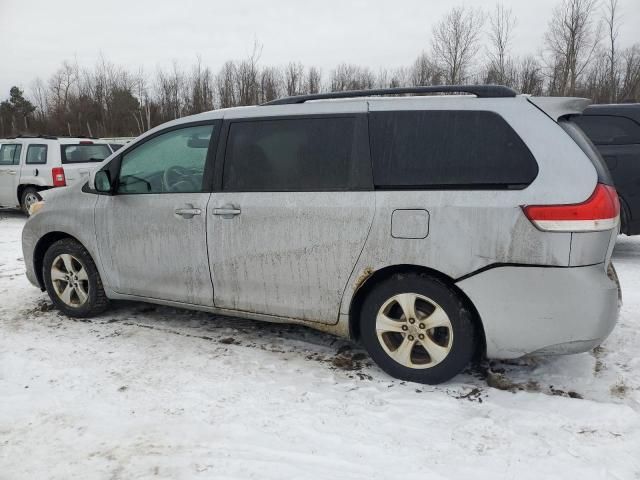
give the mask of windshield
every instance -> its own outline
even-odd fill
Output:
[[[76,163],[100,162],[108,157],[111,153],[111,151],[107,144],[79,144],[75,145],[61,145],[61,159],[63,164]]]

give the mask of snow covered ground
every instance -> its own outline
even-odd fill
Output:
[[[640,238],[620,237],[614,256],[625,295],[620,321],[610,338],[595,352],[572,356],[493,363],[490,372],[482,368],[467,372],[446,385],[431,387],[397,381],[382,373],[356,345],[302,327],[273,325],[141,304],[123,303],[99,318],[81,322],[64,317],[51,310],[47,296],[30,285],[25,277],[19,236],[25,220],[19,213],[0,212],[0,479],[260,478],[377,479],[389,478],[640,479]]]

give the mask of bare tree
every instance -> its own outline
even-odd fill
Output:
[[[600,28],[594,24],[594,14],[598,4],[596,0],[562,0],[562,3],[555,8],[545,39],[547,50],[551,57],[549,64],[551,75],[551,93],[561,95],[575,95],[578,83],[594,54],[599,43],[600,35]]]
[[[214,109],[213,80],[210,68],[202,66],[200,57],[198,57],[195,65],[192,69],[191,73],[186,80],[186,96],[184,110],[186,114],[194,114]]]
[[[624,79],[620,98],[626,101],[640,101],[640,44],[634,44],[633,46],[625,50],[622,54],[622,60],[624,71],[623,79]]]
[[[517,88],[520,92],[533,95],[543,95],[544,79],[542,73],[542,67],[538,61],[532,54],[523,58],[518,64],[516,77],[517,79]]]
[[[306,75],[305,88],[306,92],[310,94],[315,94],[320,92],[321,88],[321,81],[322,77],[320,69],[314,67],[310,67]]]
[[[497,4],[494,11],[489,18],[489,50],[490,70],[493,76],[493,83],[508,85],[512,85],[513,81],[513,64],[510,57],[510,46],[512,41],[514,29],[517,23],[517,21],[511,9],[506,7],[502,4]]]
[[[47,97],[46,87],[44,83],[40,78],[36,78],[31,87],[32,97],[34,101],[36,108],[35,114],[38,121],[44,122],[48,113],[47,102]]]
[[[441,71],[431,57],[429,57],[427,53],[422,52],[416,59],[409,73],[410,78],[409,83],[414,86],[420,86],[437,85],[441,83],[442,79]]]
[[[258,103],[259,89],[259,73],[258,62],[261,55],[262,46],[255,40],[252,52],[243,60],[239,62],[236,71],[236,81],[238,96],[238,105],[253,105]]]
[[[227,60],[216,77],[216,86],[218,94],[218,102],[221,108],[228,108],[237,105],[237,91],[235,83],[237,68],[235,62]]]
[[[283,80],[281,70],[275,67],[267,67],[262,69],[260,76],[260,103],[268,102],[281,96],[281,93],[283,89]]]
[[[304,66],[299,62],[290,62],[285,69],[286,96],[292,96],[302,94],[305,88],[304,83]]]
[[[366,89],[374,88],[375,82],[375,76],[369,68],[350,64],[339,64],[333,72],[332,70],[330,87],[331,91],[342,91]]]
[[[617,100],[617,96],[619,85],[618,63],[619,55],[617,42],[619,34],[620,22],[618,15],[619,11],[618,0],[608,0],[605,6],[605,21],[607,36],[608,49],[607,53],[608,67],[608,73],[609,101],[613,103]]]
[[[435,59],[444,73],[445,82],[451,84],[463,83],[467,78],[473,62],[480,40],[484,19],[482,11],[464,7],[454,7],[441,21],[436,24],[433,30],[432,45]]]
[[[156,86],[159,96],[158,101],[162,117],[167,120],[179,118],[182,114],[185,101],[187,97],[185,93],[185,76],[175,61],[169,71],[158,70],[157,75]]]

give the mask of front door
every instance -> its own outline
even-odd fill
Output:
[[[184,126],[159,133],[124,152],[121,158],[115,194],[111,196],[101,196],[96,207],[96,228],[101,257],[110,284],[117,293],[211,307],[213,294],[206,245],[206,210],[210,195],[204,173],[206,168],[209,148],[213,150],[220,123],[210,123]]]
[[[18,205],[20,200],[17,197],[17,189],[20,173],[20,168],[21,144],[2,144],[0,147],[0,206],[7,207],[14,207]]]
[[[344,289],[366,240],[375,210],[368,150],[366,119],[364,115],[302,117],[281,119],[273,118],[229,121],[225,128],[227,143],[225,148],[221,192],[212,194],[208,210],[208,241],[214,285],[215,307],[327,323],[336,323]]]

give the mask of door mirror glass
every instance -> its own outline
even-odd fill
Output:
[[[110,172],[107,170],[101,170],[96,172],[94,182],[95,186],[95,190],[101,193],[112,193],[112,185],[110,176]]]

